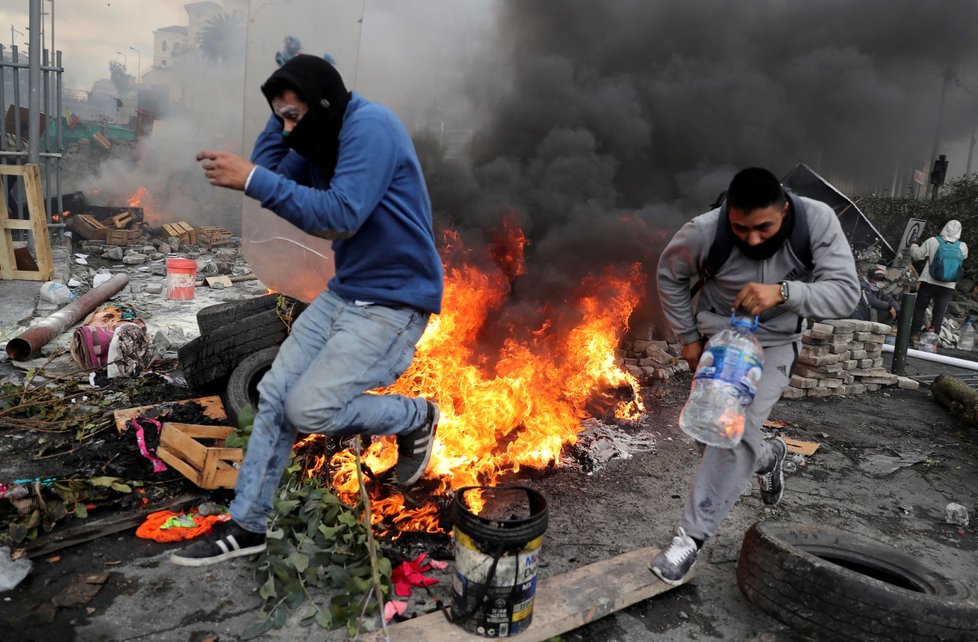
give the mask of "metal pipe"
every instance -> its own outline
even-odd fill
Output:
[[[28,163],[33,164],[39,163],[40,141],[40,90],[41,76],[40,72],[41,60],[41,47],[39,33],[39,28],[41,24],[41,5],[40,0],[30,0],[29,10],[30,14],[29,45],[29,106],[28,129]]]
[[[907,349],[907,356],[970,370],[978,371],[978,362],[952,357],[942,355],[913,349]],[[894,347],[885,343],[882,347],[882,352],[894,352]]]
[[[912,330],[911,326],[917,294],[911,292],[907,292],[902,295],[900,312],[897,321],[897,332],[894,349],[894,357],[891,366],[891,373],[901,376],[905,373],[907,351],[909,347]]]
[[[113,276],[106,282],[91,290],[55,313],[47,317],[7,343],[6,349],[9,360],[24,361],[57,336],[80,320],[122,289],[129,281],[129,274],[121,273]]]

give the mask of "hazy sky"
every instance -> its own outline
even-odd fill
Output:
[[[186,25],[185,0],[53,0],[55,48],[63,52],[63,62],[65,69],[64,86],[69,89],[90,89],[94,81],[108,77],[109,60],[127,64],[130,75],[148,71],[152,63],[153,30],[172,25]],[[0,0],[0,41],[8,48],[11,43],[11,27],[24,34],[13,33],[16,45],[26,52],[30,4],[28,0]],[[50,16],[44,16],[45,41],[50,49],[51,27]],[[43,11],[52,12],[52,0],[42,0]]]

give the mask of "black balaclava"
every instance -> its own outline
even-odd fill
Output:
[[[308,107],[308,111],[285,139],[286,145],[322,169],[326,179],[331,178],[335,170],[339,149],[339,136],[347,106],[352,96],[346,88],[340,75],[333,65],[321,58],[311,55],[299,54],[277,69],[260,88],[271,106],[272,99],[291,88]]]
[[[782,220],[782,224],[778,232],[768,239],[757,245],[751,246],[736,235],[732,235],[736,247],[747,257],[753,260],[764,260],[769,258],[775,254],[789,238],[794,226],[795,216],[793,207],[789,205],[789,210]]]

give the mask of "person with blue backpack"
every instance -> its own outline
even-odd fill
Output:
[[[910,248],[911,258],[916,261],[927,260],[918,278],[918,291],[911,324],[911,343],[916,344],[924,324],[925,312],[928,306],[933,303],[931,326],[939,336],[950,297],[963,273],[963,264],[968,255],[968,247],[961,239],[962,224],[957,220],[949,220],[938,236],[930,237],[921,245],[913,244]]]

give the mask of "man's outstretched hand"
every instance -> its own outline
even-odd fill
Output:
[[[200,162],[208,181],[214,185],[242,191],[254,164],[232,153],[212,150],[204,150],[197,155],[196,160]]]

